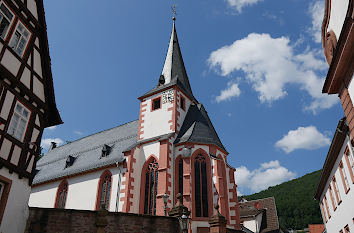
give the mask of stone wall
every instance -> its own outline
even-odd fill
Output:
[[[117,212],[109,212],[104,210],[98,211],[78,210],[43,208],[36,208],[30,207],[29,216],[26,228],[25,233],[101,233],[112,233],[116,232],[125,233],[161,233],[165,232],[172,233],[180,233],[178,219],[173,217],[155,216],[136,214]]]

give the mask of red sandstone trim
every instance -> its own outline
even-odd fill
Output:
[[[56,196],[54,204],[54,208],[58,208],[59,202],[60,193],[63,188],[64,188],[65,184],[67,188],[67,192],[68,194],[68,190],[69,186],[67,180],[63,180],[59,185],[57,189]],[[67,195],[66,195],[64,203],[65,203],[64,205],[64,209],[65,208],[67,197]]]
[[[183,145],[186,147],[190,147],[194,148],[192,147],[199,145],[206,146],[210,147],[208,146],[214,146],[221,152],[227,156],[229,153],[216,145],[212,145],[204,143],[197,143],[185,142],[181,142],[183,143],[179,143],[175,145],[177,147]]]
[[[7,202],[11,187],[13,181],[5,177],[0,175],[0,181],[5,184],[5,186],[3,192],[1,196],[0,203],[0,224],[1,224],[4,212],[5,211]]]
[[[143,139],[142,134],[145,132],[141,130],[144,128],[143,124],[144,122],[143,117],[146,116],[142,113],[146,111],[146,109],[147,103],[141,102],[140,105],[139,121],[138,134],[138,140],[139,140]]]
[[[99,210],[101,208],[100,205],[100,200],[102,193],[103,183],[106,175],[109,175],[111,180],[111,189],[109,191],[109,196],[108,211],[109,209],[111,196],[112,190],[112,183],[113,185],[112,178],[112,174],[109,170],[105,170],[101,175],[99,180],[97,190],[96,197],[95,210]]]
[[[134,172],[133,167],[133,163],[137,162],[136,161],[136,159],[132,156],[134,156],[135,148],[128,153],[125,153],[125,156],[128,156],[128,172],[124,173],[126,174],[125,189],[125,195],[121,201],[124,201],[122,211],[128,213],[132,204],[133,203],[129,200],[134,196],[129,192],[134,189],[134,186],[132,184],[135,178],[131,177],[133,172]]]
[[[179,187],[179,175],[180,177],[179,170],[179,161],[181,161],[182,159],[182,165],[183,167],[183,163],[182,155],[178,155],[175,160],[175,165],[174,184],[175,193],[178,194],[180,192]],[[176,197],[173,197],[174,200],[174,204],[177,200]],[[183,191],[184,189],[184,183],[183,185]],[[184,175],[182,174],[181,174],[182,176]],[[182,193],[181,193],[182,195],[184,194]],[[184,172],[184,169],[183,170]]]
[[[230,210],[234,210],[236,215],[237,216],[231,216],[231,220],[235,220],[237,224],[233,225],[236,228],[234,229],[241,230],[241,224],[239,210],[239,204],[237,194],[237,186],[235,182],[234,176],[234,172],[237,170],[233,168],[230,168],[229,171],[229,176],[230,182],[233,186],[232,189],[228,190],[232,193],[232,198],[229,199],[229,202],[235,202],[235,206],[234,207],[230,207]]]
[[[214,174],[213,174],[216,178],[216,183],[215,185],[218,191],[219,195],[219,201],[220,211],[222,215],[226,217],[228,224],[230,224],[229,211],[229,201],[227,188],[226,171],[225,164],[222,156],[219,153],[218,158],[220,160],[216,160],[216,169],[214,169]]]
[[[151,99],[151,112],[161,109],[162,104],[161,97],[162,96],[158,96],[158,97]],[[158,100],[159,98],[160,102],[160,107],[155,109],[154,110],[155,104],[154,105],[155,100]]]

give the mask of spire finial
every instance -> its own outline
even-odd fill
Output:
[[[172,10],[173,15],[172,20],[175,21],[176,19],[175,15],[176,16],[177,15],[176,10],[176,4],[173,4],[171,8]]]

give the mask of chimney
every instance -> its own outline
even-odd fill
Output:
[[[49,149],[47,150],[49,151],[54,150],[52,149],[56,148],[57,145],[56,142],[51,142],[51,145]]]

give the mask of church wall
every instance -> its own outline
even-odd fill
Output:
[[[329,4],[331,9],[330,10],[330,19],[328,25],[327,32],[330,32],[328,31],[333,30],[336,36],[336,37],[338,41],[343,25],[347,12],[349,1],[350,0],[344,0],[338,1],[330,0],[331,3]]]
[[[28,204],[28,198],[31,190],[28,184],[28,179],[26,178],[19,179],[18,174],[14,173],[10,174],[7,168],[3,167],[0,171],[0,175],[12,181],[6,205],[9,208],[5,208],[1,222],[0,232],[5,233],[24,232],[25,227],[29,212],[27,202]]]
[[[66,179],[68,183],[68,190],[65,208],[68,209],[95,210],[98,189],[98,185],[99,179],[101,175],[106,169],[102,169],[94,172],[88,173],[82,175],[71,177]],[[32,189],[29,201],[29,206],[34,207],[53,208],[55,204],[56,194],[57,194],[58,186],[63,179],[57,181],[41,185],[35,186]],[[112,174],[112,178],[109,211],[116,211],[116,205],[118,186],[119,176],[119,172],[118,168],[107,168]]]
[[[191,103],[192,103],[190,99],[184,95],[181,91],[178,90],[177,93],[177,114],[177,125],[176,130],[177,128],[177,133],[178,133],[182,125],[189,108]],[[185,109],[184,111],[181,107],[181,98],[182,96],[185,100]]]
[[[166,134],[173,132],[171,128],[172,123],[171,121],[173,116],[173,112],[175,100],[172,102],[167,101],[166,103],[162,103],[162,93],[158,93],[149,97],[141,102],[140,116],[139,123],[140,123],[139,130],[140,130],[139,135],[139,139],[147,139]],[[161,97],[161,108],[156,110],[152,110],[152,100]],[[174,89],[168,89],[170,90],[174,91]]]

